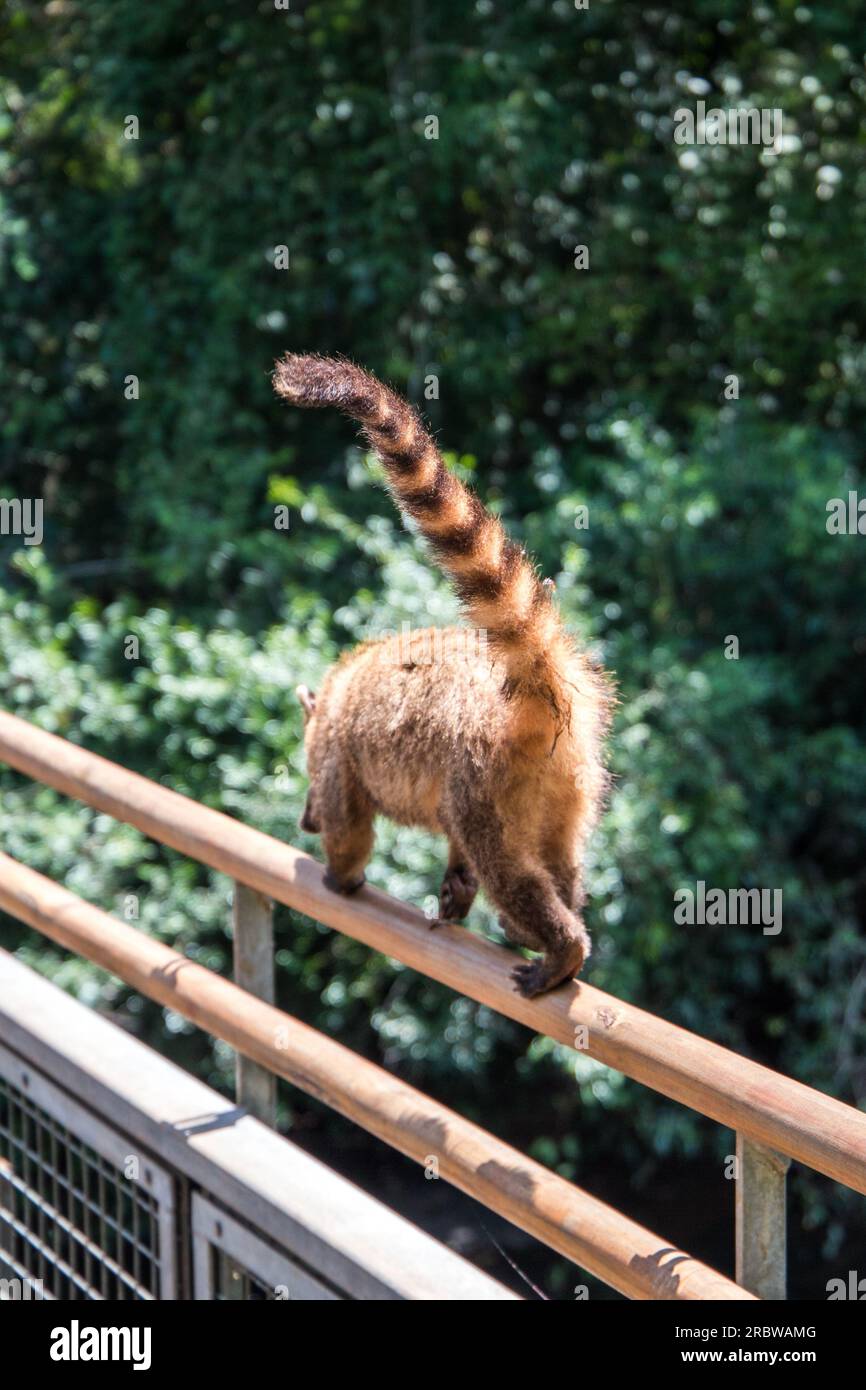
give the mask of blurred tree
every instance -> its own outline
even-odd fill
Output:
[[[453,599],[397,520],[339,418],[285,411],[271,398],[269,365],[284,348],[343,351],[407,388],[428,413],[458,466],[537,553],[573,623],[619,676],[623,705],[614,744],[615,793],[592,866],[593,982],[861,1105],[866,1100],[864,903],[866,807],[862,537],[827,534],[826,501],[862,486],[866,193],[862,18],[856,6],[697,4],[681,15],[668,6],[533,0],[519,7],[326,0],[285,9],[228,0],[199,9],[177,0],[6,0],[0,92],[0,494],[44,497],[47,541],[41,550],[0,535],[0,698],[10,709],[294,841],[304,785],[292,684],[315,680],[344,643],[377,628],[454,615]],[[715,1165],[729,1139],[597,1066],[520,1030],[288,912],[281,916],[279,964],[281,1002],[537,1151],[567,1175],[615,1167],[648,1187],[673,1160]],[[140,924],[226,970],[227,885],[111,822],[4,772],[0,825],[11,852],[116,912],[131,893],[141,901]],[[86,998],[125,1009],[142,1035],[227,1085],[226,1055],[82,964],[67,962],[7,922],[3,939]],[[675,928],[672,893],[699,878],[721,886],[781,886],[786,922],[778,939],[747,928]],[[779,147],[675,144],[674,111],[697,103],[780,108]],[[424,835],[383,830],[372,875],[392,892],[420,903],[437,888],[437,855]],[[843,1248],[845,1198],[812,1185],[801,1193],[800,1220],[820,1228],[827,1258]],[[581,1123],[575,1095],[587,1113],[628,1112],[610,1125]],[[289,506],[289,532],[273,528],[276,505]],[[124,659],[126,635],[140,636],[140,659]]]

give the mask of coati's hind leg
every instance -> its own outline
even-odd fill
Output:
[[[518,992],[530,999],[579,974],[591,950],[590,939],[580,914],[562,901],[547,871],[539,866],[520,866],[516,874],[508,876],[498,892],[503,904],[503,927],[515,942],[543,953],[540,959],[518,964],[511,973]]]
[[[585,897],[582,881],[581,863],[575,856],[574,845],[565,843],[548,844],[543,845],[542,854],[543,862],[552,879],[558,896],[565,905],[573,910],[578,910],[582,905]]]
[[[498,818],[489,812],[476,817],[464,829],[466,844],[487,896],[502,915],[501,922],[506,933],[515,943],[543,953],[540,960],[519,963],[511,974],[519,993],[530,998],[543,993],[577,974],[590,954],[591,943],[580,914],[561,898],[554,878],[543,863],[511,849],[504,843]],[[562,888],[570,889],[569,875],[563,874]]]
[[[344,763],[336,757],[323,768],[315,790],[315,809],[320,828],[327,864],[324,880],[327,887],[346,896],[359,890],[365,880],[364,871],[374,844],[373,824],[374,809],[364,789]]]
[[[470,910],[478,889],[478,880],[468,863],[466,855],[460,846],[452,840],[449,845],[449,855],[447,868],[441,885],[439,897],[439,917],[440,921],[455,922],[462,921]]]
[[[557,798],[556,812],[540,829],[540,858],[551,876],[559,897],[571,909],[580,909],[585,898],[582,880],[582,869],[589,826],[593,818],[593,801],[579,793],[572,799]]]

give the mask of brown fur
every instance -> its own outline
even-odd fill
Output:
[[[480,882],[512,941],[543,953],[541,960],[519,964],[513,974],[518,989],[531,998],[579,972],[591,948],[581,915],[581,865],[586,838],[597,818],[606,785],[600,751],[612,700],[609,683],[574,646],[561,624],[549,584],[541,583],[531,562],[471,492],[448,469],[414,409],[369,374],[347,361],[289,354],[275,365],[275,389],[300,407],[335,406],[357,420],[381,460],[395,501],[415,519],[442,567],[452,578],[473,629],[429,630],[362,644],[332,667],[316,697],[301,686],[310,787],[301,827],[323,836],[330,887],[347,894],[360,888],[372,846],[375,814],[447,835],[451,851],[439,901],[442,919],[463,920]]]

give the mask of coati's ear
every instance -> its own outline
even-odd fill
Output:
[[[295,692],[303,709],[305,723],[310,719],[315,712],[316,702],[315,694],[308,689],[305,685],[298,685]]]

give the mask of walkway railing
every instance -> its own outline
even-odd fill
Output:
[[[624,1217],[335,1043],[81,901],[5,856],[0,861],[0,906],[228,1041],[254,1065],[293,1081],[422,1162],[431,1154],[442,1154],[442,1175],[633,1298],[707,1298],[784,1297],[785,1170],[791,1157],[860,1192],[866,1193],[866,1114],[580,982],[530,1002],[514,993],[510,975],[514,954],[456,926],[431,931],[423,914],[370,887],[349,901],[324,888],[322,867],[309,855],[0,711],[0,759],[35,779],[133,826],[166,845],[235,879],[236,979],[266,997],[273,978],[268,899],[284,903],[560,1042],[579,1050],[737,1131],[737,1287],[697,1262],[685,1259]],[[238,1076],[245,1103],[266,1117],[272,1100],[260,1072]]]

